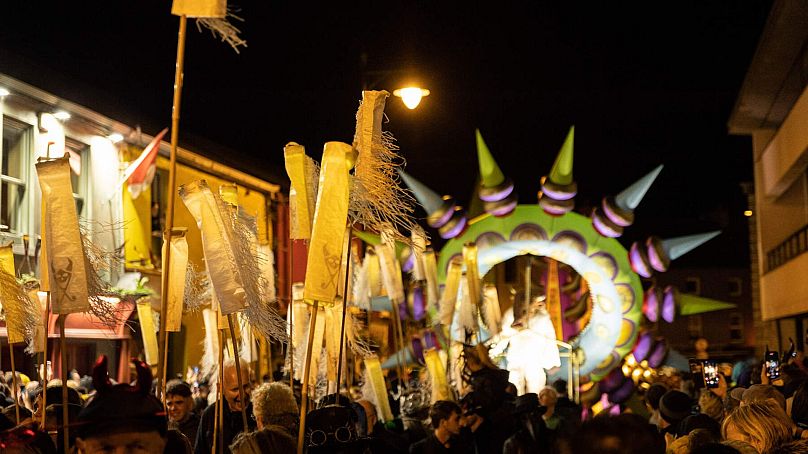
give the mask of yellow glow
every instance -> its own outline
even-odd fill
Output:
[[[652,374],[651,370],[645,370],[643,373],[643,377],[647,379],[648,378],[650,378]]]
[[[8,96],[10,93],[7,89],[0,87],[0,97]]]
[[[648,367],[648,362],[647,360],[643,360],[640,364],[641,367],[646,368]]]
[[[632,377],[635,381],[639,378],[642,373],[642,370],[640,369],[634,369],[634,370],[631,375],[632,375]]]
[[[631,366],[633,366],[636,364],[636,360],[632,353],[630,355],[626,357],[626,363]]]
[[[429,90],[416,87],[408,87],[394,90],[393,95],[401,98],[406,107],[412,110],[416,108],[420,103],[422,98],[430,94]]]
[[[745,210],[744,212],[744,216],[749,217],[751,217],[753,215],[753,211],[751,210]]]
[[[627,365],[623,365],[622,367],[622,371],[625,376],[629,376],[631,373],[631,368]]]

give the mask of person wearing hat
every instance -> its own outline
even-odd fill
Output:
[[[675,438],[681,435],[681,422],[692,413],[692,406],[691,398],[683,392],[676,390],[668,390],[662,397],[659,402],[660,422],[659,427],[666,438]]]
[[[513,414],[517,419],[517,431],[505,441],[502,452],[506,454],[523,453],[527,454],[540,453],[549,453],[553,445],[552,438],[548,431],[543,416],[547,409],[540,404],[539,396],[535,393],[527,393],[515,398]]]
[[[108,361],[106,355],[101,355],[94,366],[93,376],[96,392],[94,396],[78,414],[76,426],[76,446],[80,454],[98,454],[110,452],[130,452],[163,453],[167,442],[167,421],[162,404],[157,397],[151,394],[152,374],[149,366],[142,362],[132,359],[138,376],[134,385],[124,384],[112,385],[108,375]]]

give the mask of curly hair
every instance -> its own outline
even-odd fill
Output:
[[[296,419],[299,411],[297,403],[291,389],[287,384],[280,382],[274,382],[270,383],[265,383],[256,388],[252,393],[251,398],[253,405],[253,413],[256,418],[264,426],[275,424],[279,424],[281,419],[286,415],[292,414]]]

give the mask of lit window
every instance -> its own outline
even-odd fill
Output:
[[[76,205],[77,213],[80,218],[86,215],[85,210],[86,200],[88,192],[88,176],[89,170],[88,165],[90,160],[88,158],[89,150],[89,146],[80,142],[67,138],[65,140],[65,147],[69,157],[69,164],[71,171],[71,180],[73,195]]]
[[[0,154],[0,159],[2,166],[0,173],[0,223],[12,233],[18,233],[27,230],[26,220],[23,211],[25,205],[23,201],[26,194],[26,165],[32,150],[32,128],[28,125],[7,117],[3,117],[3,131],[2,150]]]

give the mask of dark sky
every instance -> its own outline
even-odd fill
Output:
[[[207,139],[234,150],[222,159],[260,176],[286,178],[282,170],[282,147],[291,140],[306,145],[310,155],[318,160],[324,141],[351,141],[363,81],[391,91],[404,73],[413,73],[433,92],[415,112],[404,109],[396,98],[388,100],[386,128],[397,138],[408,172],[440,193],[450,193],[467,204],[477,175],[474,129],[479,128],[503,171],[516,182],[521,203],[535,203],[540,177],[548,172],[570,126],[576,126],[574,175],[579,187],[578,207],[597,204],[602,196],[617,193],[657,165],[667,166],[637,212],[637,223],[626,232],[624,244],[654,234],[669,237],[716,229],[726,232],[711,245],[681,258],[682,265],[747,265],[746,203],[738,182],[751,180],[751,146],[748,138],[728,136],[726,124],[772,1],[592,2],[354,2],[339,8],[314,2],[230,1],[244,19],[242,34],[249,44],[238,54],[189,22],[180,135],[185,143]],[[170,0],[141,0],[130,2],[89,0],[78,2],[17,1],[6,4],[0,20],[0,70],[66,98],[154,134],[170,123],[178,18],[170,15]],[[388,76],[379,78],[367,74],[387,70]],[[362,71],[361,54],[368,62]]]

